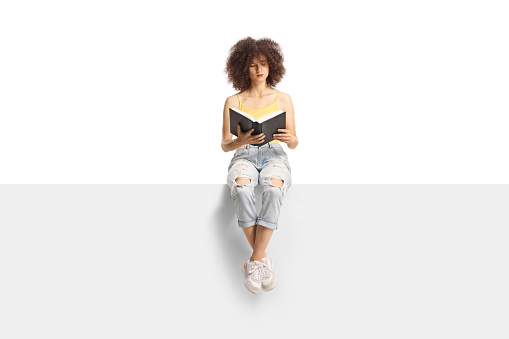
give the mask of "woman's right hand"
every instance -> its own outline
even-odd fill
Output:
[[[238,131],[238,135],[237,142],[241,145],[250,144],[254,144],[263,143],[265,137],[264,133],[263,133],[256,135],[251,135],[252,131],[253,132],[254,128],[251,129],[246,132],[242,132],[241,129],[240,124],[237,124]]]

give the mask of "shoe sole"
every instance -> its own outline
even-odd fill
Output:
[[[244,278],[245,276],[244,285],[251,293],[257,295],[262,291],[260,290],[253,290],[249,285],[247,282],[247,275],[243,268],[242,270],[241,268],[241,272],[242,271]]]
[[[268,292],[272,290],[276,287],[277,280],[275,276],[276,275],[273,275],[274,281],[273,285],[271,286],[273,287],[268,288],[264,288],[262,283],[262,290],[266,292]]]

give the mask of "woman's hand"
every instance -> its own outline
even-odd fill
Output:
[[[283,132],[285,133],[281,133],[273,134],[273,138],[276,140],[281,141],[287,143],[287,144],[293,140],[294,136],[292,135],[290,130],[286,129],[278,129],[278,132]]]
[[[247,144],[254,144],[263,143],[265,137],[264,133],[262,133],[258,135],[251,135],[252,131],[253,132],[254,128],[251,129],[246,132],[242,132],[241,129],[240,124],[237,124],[238,130],[238,136],[237,141],[241,146]]]

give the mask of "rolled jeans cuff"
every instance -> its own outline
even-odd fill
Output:
[[[257,223],[256,224],[256,219],[249,221],[240,221],[239,219],[238,224],[241,228],[244,228],[256,225]]]
[[[259,218],[258,218],[256,222],[256,224],[269,228],[275,230],[277,229],[277,223],[275,223]]]

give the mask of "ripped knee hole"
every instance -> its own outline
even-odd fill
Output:
[[[251,179],[249,177],[245,176],[240,176],[236,178],[235,181],[237,184],[242,185],[251,183]]]
[[[283,182],[284,182],[282,179],[278,178],[271,177],[270,180],[273,185],[278,187],[282,187],[283,186]]]

